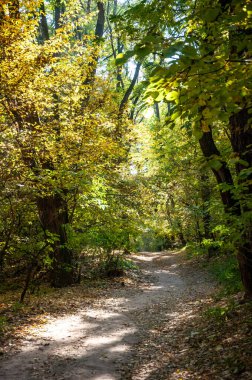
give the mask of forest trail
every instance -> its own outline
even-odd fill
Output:
[[[201,309],[201,304],[205,303],[207,299],[214,290],[214,285],[205,272],[186,260],[184,253],[173,252],[151,253],[144,252],[133,256],[133,260],[138,264],[144,275],[144,281],[136,288],[131,288],[124,284],[120,288],[112,289],[103,299],[95,300],[93,305],[84,306],[78,313],[71,314],[71,305],[69,305],[69,314],[61,317],[49,319],[47,323],[36,329],[32,328],[23,340],[19,352],[4,359],[0,365],[0,379],[7,380],[44,380],[78,380],[103,380],[132,379],[136,380],[151,379],[195,379],[195,374],[189,372],[183,376],[179,371],[179,363],[185,355],[188,349],[184,346],[199,333],[189,325]],[[180,338],[179,334],[184,325],[188,326],[189,336]]]

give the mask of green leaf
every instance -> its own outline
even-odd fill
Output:
[[[251,168],[241,170],[241,172],[239,174],[240,179],[244,180],[248,178],[250,175],[251,177],[252,172],[252,168],[250,167]]]
[[[187,57],[190,58],[195,59],[199,57],[197,50],[192,46],[186,45],[182,50],[182,54]]]
[[[202,17],[205,21],[210,22],[211,22],[215,21],[220,13],[220,8],[218,7],[214,8],[205,10],[207,11],[202,12]]]
[[[127,51],[127,52],[123,54],[123,53],[118,54],[115,60],[115,64],[117,65],[121,65],[126,63],[131,57],[135,55],[135,52],[131,50]]]
[[[151,45],[148,45],[138,48],[135,49],[135,54],[136,54],[138,58],[143,58],[150,54],[153,50],[153,46]]]
[[[159,102],[164,99],[164,95],[163,92],[159,92],[158,96],[154,99],[156,100],[154,101]]]
[[[163,66],[159,66],[157,67],[151,72],[150,79],[151,82],[155,81],[155,79],[156,79],[160,80],[159,79],[164,77],[166,76],[168,71],[167,68],[161,67]]]
[[[166,96],[166,100],[169,101],[173,101],[177,99],[179,94],[178,93],[177,91],[173,91],[169,92]]]
[[[221,168],[223,164],[222,163],[221,161],[215,158],[216,159],[212,159],[208,161],[208,165],[213,169],[217,171]]]
[[[165,58],[171,58],[179,52],[181,52],[182,49],[184,45],[184,42],[181,41],[174,44],[163,50],[162,53],[163,54]]]

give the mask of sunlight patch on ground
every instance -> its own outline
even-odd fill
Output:
[[[107,345],[121,341],[123,337],[129,334],[133,334],[137,331],[134,329],[128,329],[122,328],[124,329],[113,332],[108,336],[96,336],[88,337],[85,341],[85,342],[87,345],[88,346],[98,346]]]
[[[45,338],[49,338],[57,341],[62,340],[68,339],[72,337],[74,338],[77,332],[78,333],[77,329],[85,327],[90,327],[89,324],[83,324],[82,316],[83,315],[80,314],[76,315],[71,315],[49,323],[45,325],[39,330],[37,330],[40,336],[41,337]],[[92,328],[93,328],[99,325],[92,323]]]
[[[195,313],[191,310],[187,311],[182,310],[184,311],[180,311],[166,314],[169,316],[170,320],[169,325],[173,328],[178,325],[185,320],[188,320],[195,317]]]
[[[149,252],[145,255],[142,254],[132,255],[131,258],[135,258],[140,260],[142,261],[149,262],[158,257],[161,255],[161,252],[153,253],[155,252],[151,253]]]
[[[122,345],[118,344],[117,346],[113,347],[112,346],[109,350],[110,353],[114,353],[116,352],[120,353],[121,352],[125,352],[125,350],[129,348],[129,345],[124,345],[126,344]]]
[[[104,375],[94,375],[92,376],[92,380],[115,380],[118,378],[113,376],[110,374],[106,375],[102,374]],[[85,380],[84,378],[83,380]],[[87,378],[86,380],[88,380]]]
[[[111,311],[106,313],[103,309],[98,310],[96,309],[91,310],[91,309],[87,311],[86,310],[85,315],[89,318],[93,318],[98,320],[99,319],[99,315],[101,315],[102,320],[115,319],[120,318],[120,313],[113,312]],[[107,302],[109,303],[110,301],[114,303],[115,304],[122,304],[126,302],[127,301],[126,298],[122,297],[121,298],[117,298],[116,300],[113,298],[107,298]]]

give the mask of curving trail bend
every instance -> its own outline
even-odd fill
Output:
[[[169,360],[170,366],[166,368],[167,375],[162,375],[157,370],[158,363],[153,360],[154,354],[145,349],[152,334],[152,341],[149,345],[155,350],[153,343],[153,336],[160,331],[164,339],[172,339],[171,333],[160,327],[165,324],[169,326],[169,330],[175,331],[183,321],[194,317],[195,307],[201,300],[210,296],[214,289],[214,285],[205,272],[187,262],[183,253],[173,252],[167,252],[155,253],[143,252],[133,256],[133,260],[141,267],[145,280],[138,288],[122,287],[118,289],[112,289],[110,294],[105,298],[96,302],[92,306],[84,307],[73,315],[69,309],[69,315],[50,320],[38,330],[30,329],[29,333],[23,341],[19,352],[4,359],[0,363],[0,379],[9,380],[116,380],[132,379],[136,380],[153,379],[176,379],[175,368],[170,355]]]

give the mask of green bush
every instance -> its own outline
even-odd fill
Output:
[[[222,290],[223,295],[227,295],[236,293],[242,290],[242,286],[238,264],[236,257],[234,255],[228,256],[224,256],[222,255],[216,259],[212,260],[208,263],[208,267],[210,271],[221,285],[223,286],[223,292]]]
[[[230,308],[226,306],[224,307],[218,306],[214,306],[216,307],[209,307],[204,313],[204,315],[208,318],[214,319],[216,322],[220,322],[224,321],[227,317],[227,314],[230,310]]]
[[[188,258],[190,258],[205,255],[207,254],[207,249],[206,247],[201,245],[200,243],[196,242],[188,242],[186,245],[186,251]]]
[[[116,255],[110,254],[101,264],[99,270],[101,274],[110,277],[119,277],[124,275],[126,270],[133,269],[137,269],[137,267],[131,260],[127,259],[120,254],[114,254]]]

